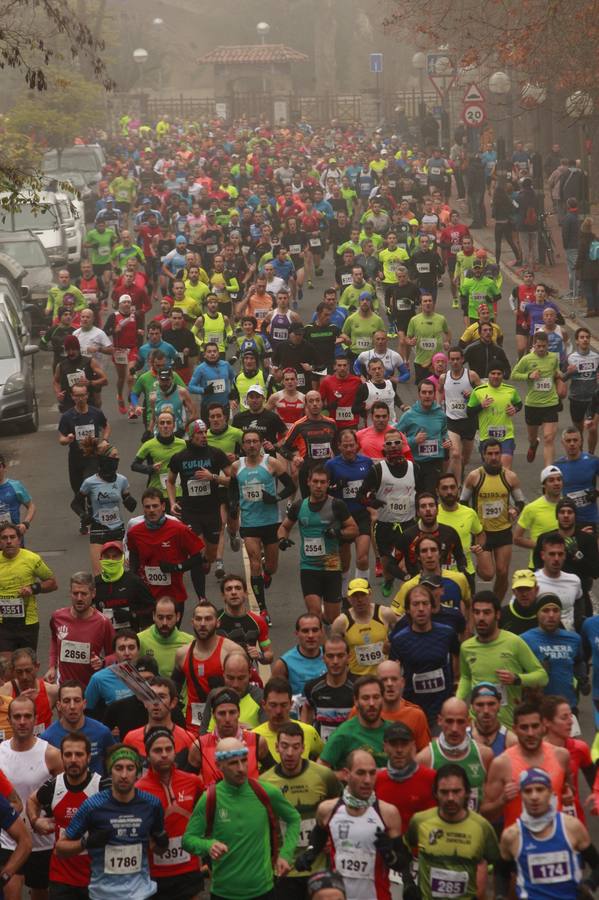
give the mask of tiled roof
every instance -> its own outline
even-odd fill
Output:
[[[265,64],[285,62],[308,62],[308,56],[283,44],[260,44],[258,45],[242,45],[218,46],[199,59],[200,64]]]

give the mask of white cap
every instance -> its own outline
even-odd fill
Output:
[[[122,294],[119,298],[118,302],[119,304],[124,301],[132,302],[132,297],[128,294]]]
[[[553,465],[549,465],[544,468],[541,472],[540,479],[542,485],[548,477],[552,475],[557,475],[562,476],[562,472],[557,466]]]
[[[247,389],[246,395],[250,393],[256,393],[265,398],[265,392],[263,387],[258,384],[253,384]]]

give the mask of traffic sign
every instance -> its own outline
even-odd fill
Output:
[[[383,70],[383,53],[370,53],[370,70],[372,73],[381,74]]]
[[[452,61],[448,56],[447,52],[440,51],[435,53],[428,53],[426,59],[426,67],[428,76],[443,75],[455,75],[455,68]]]
[[[476,84],[477,83],[470,83],[467,88],[465,93],[463,99],[464,104],[476,103],[480,104],[484,103],[484,96]]]
[[[484,107],[479,103],[471,103],[464,106],[462,114],[463,122],[470,127],[478,127],[482,125],[486,119],[486,112]]]
[[[429,79],[441,100],[444,101],[456,78],[455,74],[450,74],[448,75],[430,75]]]

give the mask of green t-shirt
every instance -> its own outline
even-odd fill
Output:
[[[195,639],[193,635],[175,628],[168,638],[164,638],[158,631],[155,624],[139,633],[140,647],[140,655],[149,655],[155,658],[159,668],[160,675],[164,677],[171,677],[174,668],[176,652],[181,646],[187,646]]]
[[[555,376],[559,369],[559,359],[558,354],[549,351],[546,356],[540,357],[534,352],[527,353],[517,362],[512,371],[511,378],[515,380],[528,381],[529,385],[525,401],[525,406],[541,408],[555,406],[559,401],[555,384]],[[528,376],[536,370],[540,376],[532,382]]]
[[[117,205],[123,202],[131,204],[134,200],[137,194],[137,185],[135,179],[131,178],[126,178],[122,176],[118,176],[110,183],[109,190],[114,195]]]
[[[322,801],[339,797],[341,793],[341,785],[334,773],[329,768],[304,759],[299,775],[289,777],[284,775],[279,764],[260,775],[260,782],[266,782],[279,789],[289,802],[301,815],[300,835],[296,851],[296,857],[308,847],[311,832],[314,827],[317,807]],[[289,877],[302,876],[327,868],[324,854],[320,854],[308,873],[297,872],[293,868]]]
[[[269,834],[269,822],[266,808],[246,780],[241,786],[231,785],[223,780],[216,784],[216,805],[211,837],[205,838],[207,793],[203,793],[195,807],[183,837],[183,849],[195,855],[206,855],[215,841],[224,842],[230,850],[212,862],[212,890],[215,895],[234,900],[245,900],[248,896],[248,885],[253,896],[260,896],[273,890],[274,879]],[[276,816],[286,824],[285,837],[279,854],[290,863],[294,860],[300,829],[300,815],[278,788],[266,782],[261,782]]]
[[[161,489],[166,498],[166,481],[170,470],[169,465],[170,460],[175,453],[185,450],[188,446],[182,438],[175,437],[172,443],[164,444],[155,437],[143,443],[135,456],[150,465],[161,462],[160,469],[149,476],[148,487]],[[176,488],[176,496],[181,496],[181,487],[179,479],[177,479]]]
[[[419,869],[418,874],[418,884],[423,900],[430,900],[441,897],[453,897],[459,900],[473,900],[477,895],[476,875],[479,862],[495,863],[500,857],[499,846],[494,829],[488,821],[476,812],[469,811],[465,819],[459,822],[448,822],[440,817],[437,807],[414,813],[403,840],[409,848],[418,848]]]
[[[354,204],[357,202],[357,195],[356,191],[351,188],[340,187],[340,191],[341,195],[346,202],[348,210],[348,214],[350,218],[353,217]],[[359,249],[356,253],[360,253]]]
[[[556,503],[549,502],[544,495],[524,506],[517,523],[524,529],[529,531],[531,540],[535,542],[540,535],[548,532],[557,530],[558,526],[556,511]],[[533,555],[531,550],[529,561],[529,566],[532,567],[532,561]]]
[[[112,262],[116,263],[119,267],[123,267],[129,258],[133,256],[142,264],[145,264],[145,257],[141,248],[136,244],[126,247],[121,242],[113,248],[111,256]]]
[[[151,415],[151,408],[149,402],[150,395],[158,389],[158,378],[156,374],[150,370],[141,373],[138,377],[134,385],[132,393],[138,396],[143,395],[143,407],[144,411],[143,415],[146,426],[149,426]],[[178,387],[186,387],[185,383],[175,371],[173,374],[173,382]]]
[[[365,282],[359,288],[352,284],[348,285],[343,291],[340,297],[339,306],[352,312],[356,311],[359,306],[359,300],[360,294],[367,291],[370,293],[373,305],[373,309],[377,310],[379,306],[378,300],[374,286],[370,283]]]
[[[358,311],[348,316],[343,325],[343,333],[349,337],[351,341],[351,351],[356,354],[371,349],[373,345],[373,336],[376,331],[381,330],[387,331],[385,325],[381,317],[376,314],[367,317],[363,317]]]
[[[451,511],[447,511],[440,503],[438,511],[438,519],[439,523],[449,525],[455,529],[458,533],[467,562],[467,573],[474,574],[475,570],[470,551],[472,544],[472,535],[478,535],[484,530],[479,518],[475,510],[470,507],[458,503],[457,508]]]
[[[116,234],[112,228],[106,228],[104,232],[100,233],[96,228],[92,228],[86,234],[85,242],[90,245],[90,260],[93,265],[108,265],[111,261],[111,248],[113,243],[116,239]]]
[[[461,284],[460,289],[461,294],[468,298],[468,317],[478,319],[478,309],[481,304],[487,304],[489,308],[490,318],[494,318],[493,300],[499,299],[500,295],[495,280],[487,276],[480,278],[476,278],[472,277],[464,278]]]
[[[398,280],[397,273],[397,269],[404,265],[405,261],[409,261],[409,256],[406,250],[398,246],[394,251],[388,248],[380,251],[378,257],[383,269],[383,279],[386,284],[397,284]]]
[[[376,762],[377,767],[384,767],[388,759],[383,749],[383,736],[388,723],[383,723],[375,728],[367,728],[362,725],[357,715],[340,724],[329,737],[320,758],[335,770],[341,769],[345,764],[346,757],[354,749],[366,749],[371,752]]]
[[[207,435],[207,441],[209,446],[217,448],[228,454],[232,454],[236,453],[236,449],[240,447],[243,434],[241,429],[228,425],[224,431],[218,434],[213,432],[209,429]]]
[[[515,405],[521,403],[519,393],[510,385],[503,383],[497,388],[492,387],[487,382],[474,388],[468,400],[468,407],[478,409],[478,424],[480,440],[484,441],[491,437],[501,441],[514,438],[513,418],[507,414],[506,410],[509,405]],[[481,404],[486,397],[492,397],[494,401],[489,407],[483,408]]]
[[[460,650],[460,677],[457,690],[457,698],[468,701],[473,687],[483,681],[494,683],[501,691],[502,699],[498,717],[502,724],[511,727],[513,720],[513,709],[521,699],[523,687],[544,687],[548,682],[548,673],[529,647],[522,638],[504,629],[500,629],[496,638],[489,642],[481,642],[477,636],[473,636],[462,643]],[[501,684],[496,672],[502,668],[520,676],[521,684]]]
[[[422,313],[418,313],[410,319],[406,333],[408,338],[417,337],[414,361],[421,366],[428,366],[435,354],[443,349],[443,344],[449,331],[448,325],[444,316],[438,313],[427,316]]]

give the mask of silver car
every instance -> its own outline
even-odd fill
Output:
[[[25,432],[36,432],[39,425],[38,405],[35,388],[33,356],[39,349],[38,345],[29,343],[19,338],[4,314],[0,312],[0,424],[13,424],[18,426]]]

